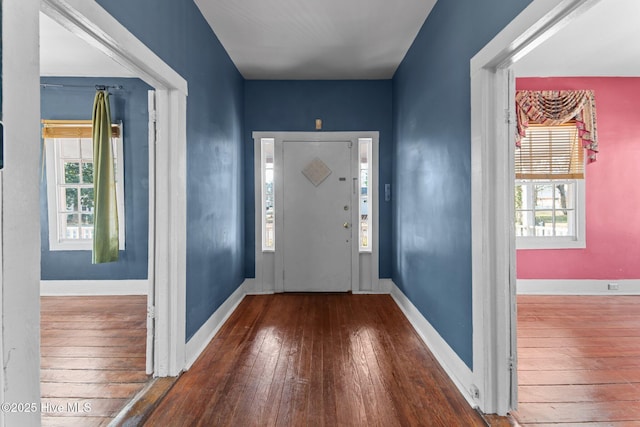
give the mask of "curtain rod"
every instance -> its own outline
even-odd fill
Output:
[[[45,88],[49,87],[62,88],[66,87],[79,88],[93,88],[96,90],[104,90],[111,89],[122,90],[124,86],[120,85],[83,85],[63,84],[41,83],[40,82],[40,86]]]

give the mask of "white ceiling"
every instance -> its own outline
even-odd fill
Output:
[[[195,0],[243,76],[248,79],[382,79],[391,78],[436,0],[404,0],[402,7],[387,0],[241,0]],[[640,76],[640,0],[603,0],[515,64],[516,77],[569,76]],[[41,13],[41,76],[136,77],[131,72],[59,25]]]
[[[436,0],[404,0],[400,2],[383,0],[194,0],[243,76],[248,79],[390,79],[415,38]]]
[[[519,77],[580,76],[640,76],[640,0],[603,0],[588,10],[584,14],[557,33],[515,64],[514,69],[515,75]]]
[[[70,32],[44,14],[40,12],[40,58],[41,76],[65,76],[76,77],[80,76],[93,77],[136,77],[135,75],[102,52]]]

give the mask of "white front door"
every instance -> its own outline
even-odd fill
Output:
[[[296,142],[284,141],[283,147],[283,283],[285,292],[331,292],[351,290],[352,229],[351,220],[351,197],[353,182],[350,171],[351,157],[351,145],[350,141]]]

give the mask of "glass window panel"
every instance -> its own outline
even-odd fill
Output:
[[[522,185],[516,184],[515,187],[515,193],[514,197],[515,201],[515,209],[517,210],[525,208],[524,203],[524,186]]]
[[[533,189],[534,193],[534,206],[536,209],[545,208],[552,208],[554,204],[554,190],[553,185],[549,184],[536,184]]]
[[[94,188],[81,188],[80,207],[82,212],[93,212],[94,206]]]
[[[62,229],[64,238],[67,239],[73,239],[71,240],[79,239],[80,236],[79,231],[79,219],[77,214],[73,214],[69,215],[63,215],[63,225]]]
[[[81,229],[80,236],[81,239],[90,240],[94,239],[93,238],[93,227],[82,227]]]
[[[78,207],[78,188],[64,188],[65,206],[65,210],[69,212],[76,211]]]
[[[275,199],[274,176],[274,139],[270,138],[265,138],[261,140],[262,160],[262,208],[263,216],[262,220],[263,226],[262,246],[263,250],[273,250],[275,247]]]
[[[556,191],[557,195],[556,202],[556,209],[575,209],[575,184],[571,183],[564,183],[556,185]]]
[[[60,157],[64,158],[79,159],[80,157],[80,147],[78,139],[57,139],[60,149]]]
[[[89,225],[93,225],[94,224],[93,220],[94,216],[93,214],[81,214],[81,222],[83,226]]]
[[[539,237],[544,236],[554,236],[553,217],[553,211],[535,211],[535,228],[534,235]]]
[[[93,174],[94,176],[93,167],[93,163],[87,162],[83,162],[82,165],[82,182],[85,183],[93,183]]]
[[[64,162],[64,183],[80,183],[80,173],[79,175],[80,168],[80,164],[77,162]]]
[[[83,138],[82,140],[81,138],[81,149],[82,159],[93,159],[93,143],[91,139],[87,138]]]
[[[367,252],[371,250],[371,213],[369,210],[369,183],[372,147],[372,142],[371,138],[361,138],[359,141],[359,157],[360,175],[359,179],[360,183],[359,214],[360,219],[359,242],[360,250]]]

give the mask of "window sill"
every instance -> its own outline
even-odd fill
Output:
[[[516,249],[537,250],[564,249],[586,249],[586,243],[584,239],[580,239],[576,240],[572,239],[552,238],[520,238],[516,237]]]
[[[93,251],[93,246],[92,242],[70,242],[50,242],[49,247],[49,251]],[[121,242],[119,248],[120,252],[125,250],[125,246],[124,242]]]

